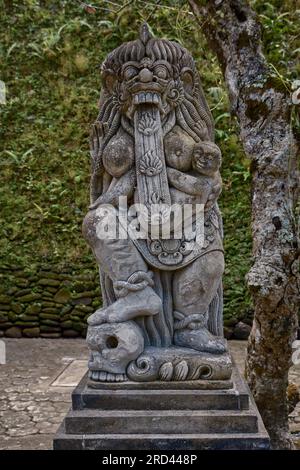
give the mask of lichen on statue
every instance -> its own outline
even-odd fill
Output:
[[[221,153],[214,141],[214,127],[212,117],[205,100],[198,73],[190,53],[179,44],[163,39],[154,38],[145,23],[141,28],[139,39],[122,45],[108,55],[102,66],[103,87],[100,98],[100,111],[91,133],[91,152],[92,168],[90,209],[84,220],[83,232],[95,255],[100,271],[103,307],[89,317],[87,340],[91,350],[90,378],[97,381],[112,381],[195,380],[228,378],[232,370],[223,335],[222,316],[222,277],[224,266],[222,239],[222,221],[217,202],[221,189],[220,165]],[[155,204],[159,209],[173,205],[202,204],[204,208],[204,243],[198,247],[185,233],[177,239],[152,238],[151,234],[143,239],[133,237],[102,239],[97,236],[97,226],[102,225],[98,210],[108,204],[114,206],[118,217],[118,204],[120,196],[127,197],[128,206],[139,203],[150,209]]]

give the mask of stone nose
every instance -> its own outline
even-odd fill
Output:
[[[140,81],[145,83],[150,82],[151,82],[153,78],[153,74],[152,73],[149,69],[145,68],[140,71],[139,76]]]

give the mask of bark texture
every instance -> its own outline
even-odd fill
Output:
[[[252,186],[252,209],[253,265],[246,279],[253,296],[255,311],[253,326],[249,340],[246,364],[246,377],[270,436],[273,448],[288,449],[293,447],[288,428],[288,418],[286,394],[288,383],[288,371],[291,364],[292,344],[296,337],[297,315],[299,304],[299,245],[294,210],[298,191],[297,156],[299,148],[291,128],[291,102],[289,92],[270,69],[261,49],[261,27],[255,14],[244,0],[221,0],[211,1],[189,0],[190,7],[208,39],[211,48],[216,54],[223,71],[228,89],[233,114],[237,117],[240,129],[240,137],[246,154],[251,160]]]

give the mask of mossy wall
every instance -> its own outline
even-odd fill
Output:
[[[99,286],[99,275],[93,262],[79,265],[54,265],[50,263],[43,263],[32,271],[15,266],[2,266],[0,270],[1,285],[0,290],[0,336],[15,337],[42,337],[49,338],[86,336],[86,317],[101,305],[101,296]]]
[[[251,322],[252,308],[244,277],[251,264],[250,201],[250,168],[238,139],[238,131],[235,120],[230,117],[228,98],[221,71],[185,1],[176,0],[161,2],[165,6],[154,8],[151,1],[144,3],[134,1],[122,8],[128,1],[119,1],[120,8],[103,1],[94,2],[99,7],[94,11],[84,10],[77,1],[49,0],[0,1],[0,78],[6,85],[6,104],[0,104],[1,119],[0,130],[0,164],[2,181],[0,187],[0,265],[1,281],[0,334],[64,336],[84,335],[86,316],[101,302],[96,265],[81,235],[81,223],[88,207],[89,165],[88,139],[90,126],[97,116],[97,104],[101,87],[99,67],[106,54],[124,41],[134,39],[142,21],[147,20],[157,36],[178,41],[190,50],[194,56],[200,73],[208,102],[216,121],[216,140],[223,153],[222,177],[223,189],[220,204],[224,219],[226,266],[224,278],[225,324],[230,327],[240,320]],[[300,75],[296,52],[300,47],[295,8],[292,1],[275,1],[268,2],[252,1],[264,26],[264,38],[267,55],[274,68],[274,77],[290,87],[290,80]],[[63,302],[58,301],[58,292],[67,291]]]

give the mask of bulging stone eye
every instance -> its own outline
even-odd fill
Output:
[[[127,66],[129,67],[126,67],[123,73],[124,75],[125,80],[129,80],[135,77],[138,73],[138,69],[132,66]]]
[[[166,67],[164,65],[160,64],[161,65],[157,65],[154,70],[154,73],[158,78],[165,79],[168,77],[168,71]]]

